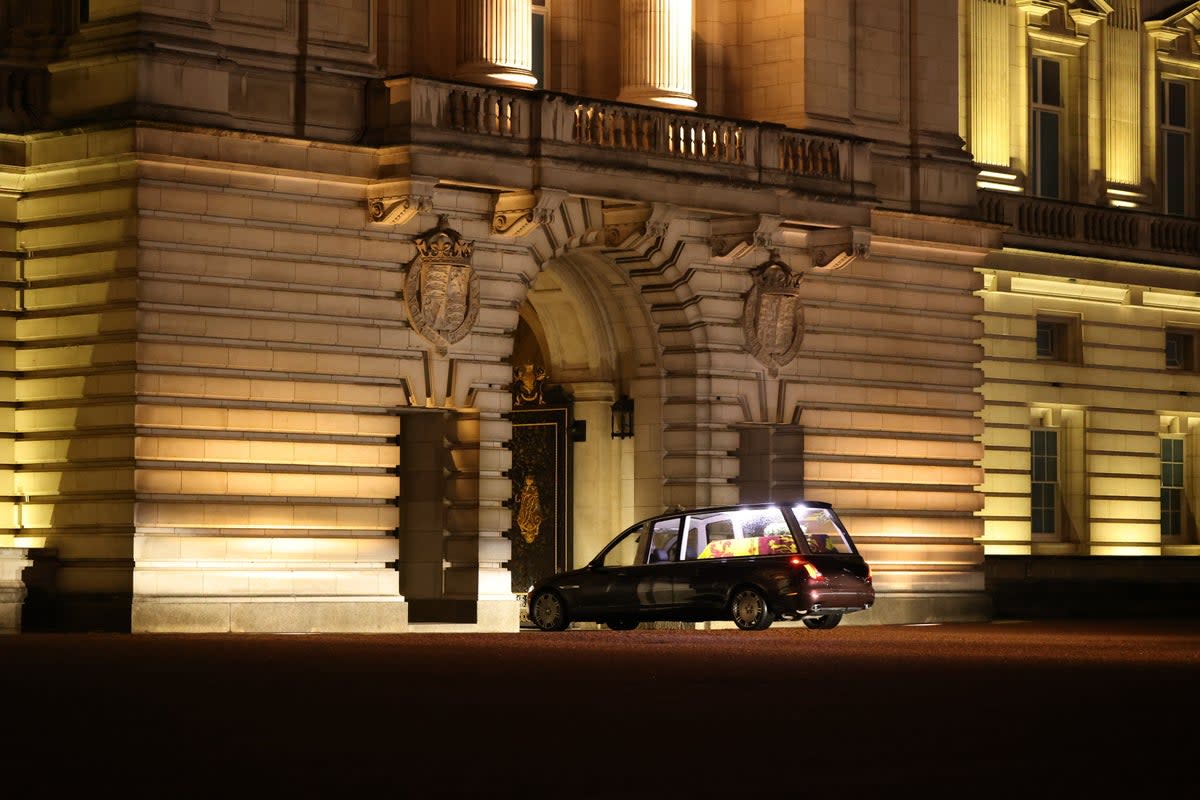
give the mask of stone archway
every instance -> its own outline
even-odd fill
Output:
[[[576,434],[571,445],[570,471],[571,501],[565,566],[572,567],[585,563],[611,538],[650,506],[654,512],[661,509],[661,494],[650,500],[638,496],[638,485],[659,485],[661,477],[650,458],[635,466],[639,449],[660,448],[659,438],[649,433],[658,428],[661,411],[660,373],[648,316],[637,289],[624,277],[618,267],[598,249],[577,249],[544,262],[522,305],[512,358],[515,369],[531,363],[545,371],[545,384],[568,395]],[[621,395],[634,397],[637,429],[648,432],[625,440],[611,435],[611,405]],[[519,511],[514,492],[514,515]],[[514,453],[514,463],[520,461],[520,453]]]

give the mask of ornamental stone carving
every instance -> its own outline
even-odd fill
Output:
[[[747,257],[754,249],[759,248],[769,251],[776,245],[774,238],[783,221],[782,217],[771,215],[752,215],[736,217],[718,218],[710,222],[711,235],[709,243],[715,258],[732,261]]]
[[[806,236],[806,242],[813,269],[822,272],[829,272],[841,269],[858,259],[866,259],[870,257],[870,231],[858,228],[844,227],[809,232]]]
[[[555,213],[569,193],[556,189],[541,189],[534,192],[506,192],[498,195],[493,209],[492,232],[499,236],[518,238],[531,232],[541,225],[547,225],[553,222]]]
[[[371,222],[398,225],[406,223],[422,211],[428,212],[432,207],[432,198],[428,196],[412,195],[402,195],[404,196],[372,198],[368,205]]]
[[[403,181],[380,183],[372,187],[367,203],[369,222],[384,224],[399,225],[407,223],[419,213],[429,213],[433,207],[433,191],[437,179],[414,179]]]
[[[434,345],[439,354],[445,354],[449,346],[463,339],[471,330],[479,312],[479,283],[477,274],[470,263],[472,244],[448,227],[443,216],[437,228],[415,238],[417,256],[409,266],[404,284],[404,303],[410,322],[415,330]]]
[[[636,247],[638,242],[645,239],[656,240],[666,237],[671,223],[678,215],[678,210],[673,204],[655,203],[647,205],[633,203],[606,208],[604,212],[604,241],[606,246],[627,248]]]
[[[803,274],[792,272],[786,264],[780,261],[776,253],[772,253],[771,258],[752,272],[754,284],[746,298],[743,319],[743,326],[747,350],[766,367],[773,378],[779,369],[792,361],[798,352],[803,338],[803,308],[798,293],[798,288],[803,279]]]

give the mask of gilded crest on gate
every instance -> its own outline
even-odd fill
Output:
[[[511,386],[514,407],[529,406],[537,406],[545,403],[544,386],[547,375],[542,367],[532,364],[525,364],[514,368],[514,381]]]
[[[409,266],[404,285],[404,302],[411,323],[417,332],[434,344],[439,354],[445,354],[449,346],[461,340],[470,332],[479,312],[479,278],[470,263],[472,245],[447,226],[443,217],[438,227],[415,238],[417,256]]]
[[[770,259],[752,272],[754,284],[745,301],[743,325],[747,349],[766,366],[771,376],[777,375],[779,369],[792,361],[798,352],[803,338],[803,307],[797,290],[803,279],[803,274],[792,272],[773,251]]]

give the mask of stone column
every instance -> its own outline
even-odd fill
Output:
[[[618,99],[625,102],[690,110],[698,105],[693,97],[692,54],[692,0],[621,0],[621,89]]]
[[[457,78],[470,82],[519,88],[532,88],[538,82],[532,71],[531,0],[457,0]]]

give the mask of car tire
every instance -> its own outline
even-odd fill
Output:
[[[806,627],[810,629],[831,629],[837,626],[841,622],[843,615],[840,613],[835,613],[813,618],[804,618],[803,622]]]
[[[619,618],[606,620],[605,623],[610,629],[620,631],[632,630],[638,627],[639,623],[637,619]]]
[[[770,626],[774,619],[774,615],[761,591],[753,587],[741,587],[734,592],[729,607],[730,615],[735,625],[742,630],[763,630]]]
[[[534,597],[530,607],[529,617],[537,628],[544,631],[562,631],[570,624],[565,604],[560,596],[554,591],[543,591]]]

